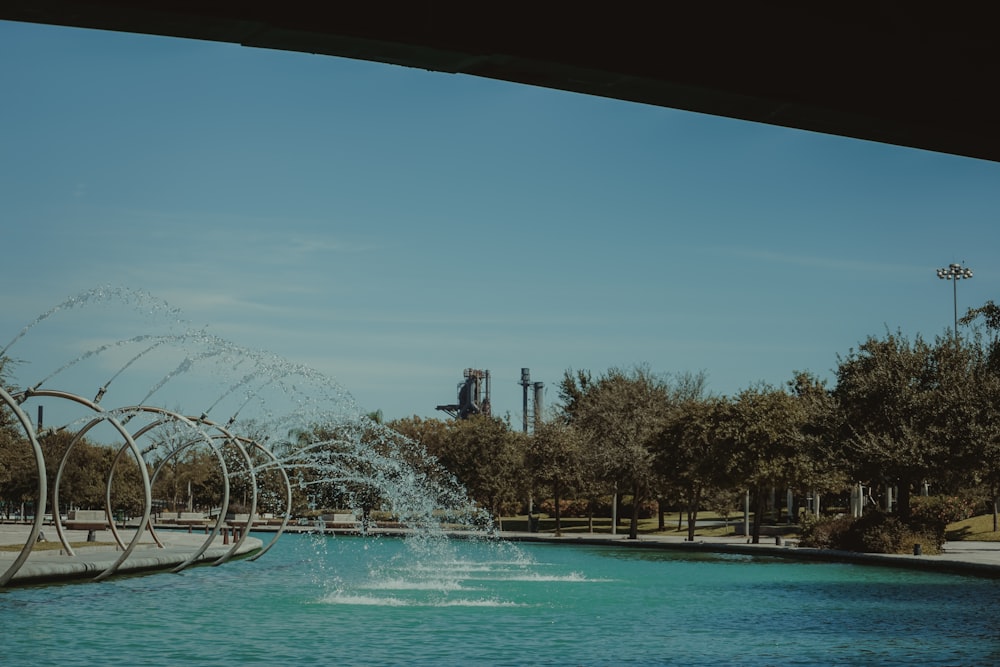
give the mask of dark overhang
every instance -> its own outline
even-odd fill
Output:
[[[908,2],[824,3],[797,1],[579,3],[575,2],[361,2],[284,0],[280,2],[197,1],[1,0],[0,19],[230,42],[249,46],[333,55],[492,78],[997,161],[1000,157],[1000,96],[991,92],[1000,66],[1000,43],[989,4]]]

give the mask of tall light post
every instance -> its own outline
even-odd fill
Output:
[[[958,323],[957,310],[957,282],[961,279],[970,279],[973,275],[972,270],[957,263],[952,263],[946,268],[941,268],[937,270],[937,276],[941,279],[953,281],[954,331],[955,340],[958,341],[957,321]]]

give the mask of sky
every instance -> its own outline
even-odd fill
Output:
[[[711,392],[730,395],[762,382],[781,387],[798,370],[833,381],[837,360],[867,338],[895,330],[932,339],[953,326],[953,284],[936,278],[936,269],[958,261],[973,269],[975,276],[956,285],[959,312],[998,297],[1000,164],[504,82],[339,58],[176,39],[0,21],[0,243],[5,286],[0,295],[0,347],[23,333],[6,352],[18,361],[14,381],[30,387],[80,354],[132,337],[188,328],[319,373],[364,411],[381,410],[386,418],[448,417],[435,406],[454,402],[464,368],[491,371],[493,413],[522,421],[521,368],[544,385],[546,408],[558,402],[558,383],[566,371],[645,367],[657,373],[705,372]],[[45,384],[91,392],[132,355],[122,346]],[[212,401],[212,391],[165,386],[156,400],[194,413]],[[165,360],[147,376],[123,374],[118,405],[146,394],[152,377],[174,371],[175,361]],[[79,293],[116,294],[110,299],[44,314]],[[241,363],[222,354],[217,367]]]

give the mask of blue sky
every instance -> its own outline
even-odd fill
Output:
[[[143,291],[179,310],[185,324],[243,347],[264,350],[333,378],[365,410],[382,409],[386,417],[443,416],[434,406],[452,402],[464,367],[491,370],[494,412],[521,422],[520,368],[546,384],[546,403],[557,401],[557,383],[567,369],[603,370],[645,364],[657,372],[705,371],[715,393],[731,394],[760,381],[781,385],[800,369],[831,379],[838,355],[886,328],[933,338],[952,324],[952,285],[935,277],[935,268],[964,261],[976,276],[957,285],[959,310],[997,298],[999,164],[514,84],[344,59],[186,40],[0,22],[0,190],[5,288],[0,296],[0,348],[43,312],[81,291],[108,285]],[[8,353],[19,360],[16,380],[30,386],[73,357],[112,341],[179,325],[118,323],[125,312],[148,311],[112,301],[98,308],[74,307],[39,322]],[[53,379],[52,386],[94,388],[129,355]],[[214,394],[179,388],[157,400],[196,413]],[[151,382],[135,374],[121,382],[119,402],[146,392]]]

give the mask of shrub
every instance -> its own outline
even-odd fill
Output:
[[[850,529],[854,519],[842,515],[831,517],[822,516],[818,517],[810,514],[803,518],[801,524],[801,539],[800,544],[803,546],[826,549],[844,549],[845,540],[844,536]]]
[[[857,520],[847,516],[811,518],[803,521],[801,545],[818,548],[842,550],[866,553],[902,554],[911,552],[915,544],[920,544],[925,553],[935,553],[944,542],[943,529],[939,534],[922,526],[907,525],[894,516],[876,511],[870,511]]]
[[[902,553],[912,548],[912,542],[905,546],[910,531],[897,517],[878,512],[869,512],[855,522],[850,532],[856,533],[857,544],[853,550],[869,553]]]
[[[947,524],[970,518],[974,513],[975,502],[969,498],[954,496],[919,496],[911,500],[911,518],[909,525],[912,530],[928,535],[939,546],[943,545],[945,540]]]

